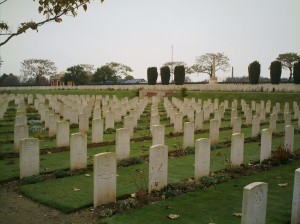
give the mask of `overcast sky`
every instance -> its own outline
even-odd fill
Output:
[[[4,63],[0,69],[0,76],[4,73],[12,73],[19,76],[21,62],[26,59],[51,59],[61,72],[69,67],[79,64],[92,64],[97,68],[109,62],[118,62],[128,65],[134,70],[132,74],[135,78],[146,78],[146,69],[151,66],[161,67],[163,63],[171,60],[171,46],[173,45],[174,61],[185,61],[189,66],[194,63],[196,57],[206,53],[224,52],[230,59],[230,63],[234,68],[234,76],[240,76],[247,75],[247,67],[252,61],[257,60],[261,63],[261,76],[269,77],[269,65],[280,53],[295,52],[300,54],[300,0],[158,0],[106,0],[101,5],[99,0],[89,4],[87,12],[81,10],[77,17],[66,16],[60,24],[52,22],[40,28],[39,32],[31,31],[14,38],[0,49],[0,53]],[[7,21],[16,29],[20,22],[32,20],[39,21],[44,18],[37,13],[38,1],[28,0],[9,0],[0,6],[0,20]],[[194,81],[207,79],[209,75],[202,74],[191,76]],[[231,75],[231,71],[226,72],[216,72],[220,80]],[[289,72],[283,69],[283,77],[288,77]]]

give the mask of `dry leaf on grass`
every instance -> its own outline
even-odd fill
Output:
[[[81,190],[78,188],[74,188],[73,191],[76,192]]]
[[[179,217],[179,215],[175,214],[170,214],[169,213],[168,218],[173,219],[178,219]]]
[[[85,174],[86,177],[90,177],[90,174]]]
[[[278,186],[283,187],[289,186],[288,185],[288,183],[281,183],[279,184],[278,185]]]
[[[232,214],[234,215],[232,216],[241,217],[242,215],[242,213],[236,212]]]

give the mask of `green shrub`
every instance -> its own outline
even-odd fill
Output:
[[[296,84],[300,84],[300,62],[295,62],[297,63],[294,63],[293,69],[293,73],[294,83]]]
[[[160,68],[161,81],[162,85],[169,85],[170,77],[170,68],[168,66],[164,66]]]
[[[147,69],[147,73],[148,85],[155,85],[157,81],[158,75],[157,68],[155,67],[150,67]]]
[[[21,182],[22,185],[33,184],[37,183],[42,182],[45,180],[43,176],[39,175],[36,175],[32,176],[24,177]]]
[[[62,178],[70,176],[70,175],[67,171],[63,170],[56,170],[54,173],[55,177],[58,178]]]
[[[182,65],[177,65],[179,66],[175,66],[174,73],[174,81],[175,85],[183,85],[185,80],[185,67]]]
[[[279,84],[281,79],[282,65],[280,61],[273,61],[270,66],[270,75],[271,83],[274,84]]]
[[[185,97],[188,95],[187,92],[187,88],[181,88],[180,91],[180,96],[184,98]]]
[[[255,62],[250,63],[248,67],[249,80],[251,84],[258,84],[259,80],[260,72],[260,63],[257,61],[253,61]]]

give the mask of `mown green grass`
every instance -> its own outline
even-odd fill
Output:
[[[120,223],[205,223],[228,224],[237,224],[241,222],[241,218],[233,216],[233,213],[241,212],[242,208],[242,201],[243,187],[253,182],[264,182],[268,183],[268,192],[267,215],[266,224],[273,224],[289,223],[291,211],[294,174],[295,170],[300,167],[300,161],[297,161],[283,166],[272,168],[271,170],[262,172],[257,174],[244,177],[203,190],[197,191],[163,201],[160,201],[145,207],[128,211],[111,217],[101,221],[99,223],[115,224]],[[177,214],[181,216],[176,220],[172,220],[166,217],[170,214]],[[278,183],[288,183],[288,187],[279,187]]]
[[[92,189],[93,183],[91,177],[86,177],[83,175],[60,179],[50,180],[35,184],[22,186],[20,190],[25,195],[39,202],[55,208],[60,209],[65,212],[70,212],[87,206],[88,205],[92,205]],[[119,196],[136,192],[140,186],[135,185],[137,174],[137,170],[144,170],[145,180],[148,180],[148,163],[141,164],[127,167],[118,168],[117,171],[118,176],[117,179],[117,195]],[[175,183],[193,177],[194,173],[194,155],[189,155],[170,159],[168,160],[168,183]],[[211,151],[211,171],[214,172],[225,168],[229,165],[227,161],[230,156],[230,147]],[[259,160],[260,145],[257,142],[245,144],[244,155],[244,164],[253,163],[251,162]],[[273,140],[273,148],[283,144],[283,138],[277,138]],[[295,149],[300,150],[300,137],[296,138]],[[67,193],[68,200],[62,202],[56,198],[64,197],[66,191]],[[79,197],[77,197],[77,192],[72,191],[75,187],[81,189]],[[85,200],[81,200],[82,194],[84,194],[86,198],[90,198],[89,203]],[[147,182],[145,182],[145,187],[147,187]],[[82,183],[83,178],[85,183]],[[45,191],[48,193],[45,195]]]

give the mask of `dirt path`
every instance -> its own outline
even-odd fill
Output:
[[[95,215],[90,208],[86,209],[82,211],[69,214],[65,214],[58,211],[34,202],[18,193],[18,189],[15,183],[0,184],[0,224],[23,224],[27,223],[34,224],[67,224],[71,223],[78,224],[89,224],[96,223],[95,219]]]

